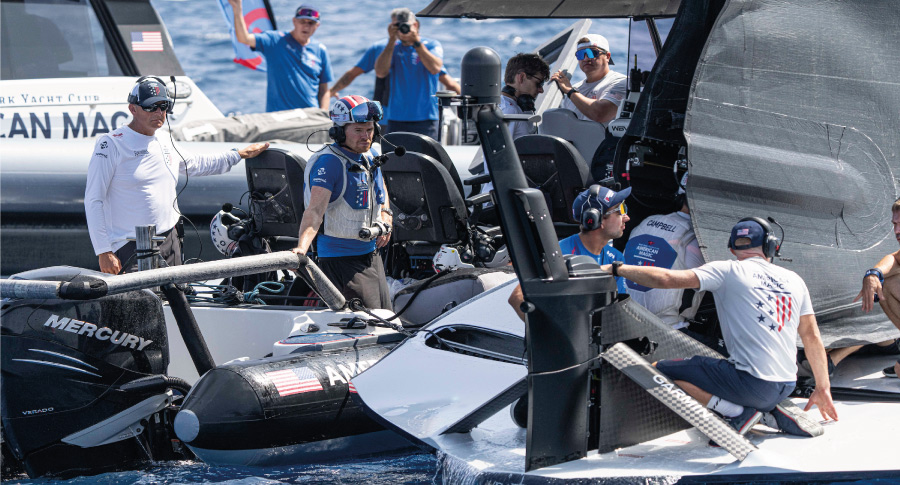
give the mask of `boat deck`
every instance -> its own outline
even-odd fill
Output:
[[[524,473],[526,430],[513,426],[506,407],[469,434],[442,435],[435,439],[442,450],[439,455],[445,476],[477,483],[490,483],[495,480],[506,482],[581,481],[626,481],[681,477],[706,481],[755,480],[808,480],[812,472],[818,478],[833,479],[887,477],[900,477],[900,459],[897,454],[896,436],[900,435],[900,402],[871,402],[836,400],[839,421],[824,422],[825,434],[814,439],[786,435],[758,424],[747,436],[758,449],[741,463],[723,449],[708,446],[708,438],[696,429],[688,429],[647,442],[603,454],[592,452],[586,458]],[[832,382],[833,387],[892,393],[887,396],[900,400],[900,379],[883,377],[881,370],[896,361],[896,356],[851,357],[837,369]],[[793,399],[801,408],[806,405],[806,399]],[[821,417],[814,407],[811,416]]]

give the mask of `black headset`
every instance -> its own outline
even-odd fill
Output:
[[[751,221],[760,225],[764,232],[762,250],[766,258],[776,257],[780,256],[780,250],[781,242],[779,238],[774,235],[770,224],[764,219],[757,217],[747,217],[740,220],[739,222]],[[732,237],[729,237],[728,246],[729,249],[735,249],[733,244]]]
[[[602,217],[603,215],[601,211],[592,207],[583,211],[581,217],[581,225],[584,231],[590,231],[598,229],[602,223]],[[590,192],[589,197],[586,203],[589,203],[590,199],[598,196],[601,186],[597,184],[593,184],[589,189]]]
[[[174,100],[170,94],[166,83],[160,78],[156,76],[149,75],[140,77],[136,82],[137,86],[147,81],[155,81],[161,84],[165,91],[165,96],[169,101],[169,105],[166,112],[170,114],[173,112]],[[139,96],[129,93],[127,100],[129,104],[139,104]],[[134,91],[133,87],[132,91]]]
[[[535,112],[535,97],[524,93],[517,96],[515,88],[509,85],[505,85],[501,91],[506,94],[515,99],[519,108],[526,112]]]
[[[328,133],[329,137],[333,139],[338,145],[343,144],[346,140],[346,133],[344,127],[336,124],[329,129]],[[378,121],[374,121],[374,130],[373,141],[380,137],[380,127]]]

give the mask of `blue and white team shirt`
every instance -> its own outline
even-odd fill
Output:
[[[725,342],[736,368],[764,380],[776,382],[795,382],[797,373],[796,358],[796,345],[800,316],[814,314],[808,289],[801,277],[793,272],[775,265],[758,256],[739,261],[715,261],[693,269],[700,282],[700,290],[713,292]]]
[[[584,255],[592,257],[601,265],[610,264],[616,261],[623,261],[623,254],[613,247],[611,242],[603,248],[602,252],[598,255],[591,252],[586,248],[582,242],[579,234],[575,234],[560,241],[558,241],[563,255],[569,254],[576,255]],[[625,278],[621,277],[616,277],[617,291],[621,294],[628,294]]]
[[[438,120],[438,107],[437,100],[434,96],[438,89],[440,73],[431,74],[422,63],[416,50],[412,45],[404,46],[400,40],[396,40],[392,55],[390,77],[390,89],[389,104],[385,113],[385,120],[404,121]],[[369,47],[356,65],[366,73],[374,69],[376,60],[387,45],[387,38]],[[443,60],[443,50],[439,41],[423,38],[420,42],[434,55]]]
[[[333,75],[327,50],[322,43],[310,42],[305,46],[300,45],[288,32],[270,31],[255,34],[256,50],[265,56],[267,61],[267,87],[266,108],[268,112],[300,108],[319,107],[318,94],[319,84],[333,82]]]
[[[326,150],[317,157],[309,175],[309,187],[322,187],[332,192],[328,203],[336,201],[341,196],[348,205],[354,209],[367,209],[369,200],[367,172],[349,171],[353,164]],[[354,256],[372,253],[376,248],[376,240],[364,241],[332,237],[320,232],[317,241],[317,249],[319,257],[331,257]],[[333,145],[334,150],[338,150],[346,157],[368,167],[374,155],[374,150],[368,154],[358,154]],[[374,170],[375,184],[375,201],[379,204],[385,204],[385,191],[381,168]],[[345,177],[347,177],[347,183],[342,196],[341,192],[344,187]]]

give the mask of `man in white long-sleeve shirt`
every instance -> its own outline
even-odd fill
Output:
[[[232,150],[218,155],[193,156],[181,149],[177,150],[167,138],[156,136],[156,131],[162,127],[173,102],[163,81],[154,77],[146,77],[138,80],[128,97],[129,109],[133,118],[130,123],[98,138],[89,164],[84,203],[89,231],[93,247],[98,257],[101,271],[112,274],[120,273],[124,264],[134,263],[135,244],[126,240],[135,236],[134,226],[155,224],[158,235],[166,237],[166,241],[160,245],[160,254],[170,266],[181,263],[181,247],[174,229],[180,217],[176,199],[176,187],[179,174],[198,176],[226,173],[243,158],[252,158],[268,148],[268,143],[256,143],[239,150]]]

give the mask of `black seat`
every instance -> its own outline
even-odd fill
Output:
[[[572,144],[558,137],[547,135],[526,135],[515,140],[515,146],[523,165],[524,172],[530,186],[540,189],[544,193],[553,223],[579,224],[572,216],[572,206],[577,195],[592,184],[589,167],[581,155]]]
[[[433,158],[413,151],[408,151],[403,156],[389,155],[387,162],[381,167],[394,213],[394,242],[413,241],[423,241],[438,245],[460,242],[465,236],[466,208],[461,193],[457,191],[450,175],[444,166]]]
[[[302,157],[282,149],[270,148],[254,158],[245,160],[246,174],[250,195],[249,206],[255,235],[262,237],[275,237],[279,236],[297,238],[304,210],[303,195],[304,186],[303,179],[306,162]]]
[[[393,132],[384,136],[388,143],[382,146],[382,152],[388,153],[394,148],[389,145],[403,146],[408,151],[416,152],[430,157],[441,164],[447,171],[453,182],[461,194],[465,194],[464,188],[458,173],[449,156],[441,144],[431,138],[417,133],[403,132]]]

